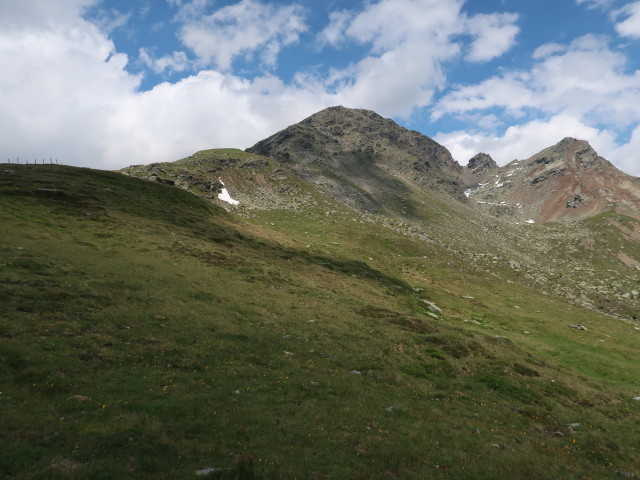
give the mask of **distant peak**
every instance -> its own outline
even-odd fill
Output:
[[[489,154],[483,153],[478,153],[467,162],[467,168],[475,173],[481,173],[487,170],[498,167],[497,163],[493,159]]]
[[[555,145],[549,148],[556,150],[559,150],[563,152],[573,152],[581,150],[584,151],[590,151],[597,155],[587,140],[579,139],[572,137],[565,137],[559,142]]]
[[[380,119],[384,118],[372,110],[350,108],[339,105],[329,107],[317,112],[306,119],[301,123],[308,123],[320,119],[340,117],[346,118],[363,117]]]

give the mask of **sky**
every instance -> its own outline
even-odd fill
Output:
[[[445,145],[461,165],[478,152],[488,152],[500,165],[532,155],[568,136],[588,140],[598,153],[626,172],[640,177],[640,1],[618,0],[49,0],[0,0],[0,161],[58,159],[60,163],[104,169],[180,159],[202,149],[232,147],[244,149],[324,108],[335,105],[372,110]]]

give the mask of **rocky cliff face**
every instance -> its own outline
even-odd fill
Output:
[[[498,213],[502,211],[523,221],[530,219],[538,222],[562,220],[566,221],[582,219],[613,209],[640,218],[640,179],[625,174],[595,152],[588,142],[571,138],[565,138],[557,144],[542,151],[524,161],[515,161],[501,168],[487,168],[475,177],[479,182],[468,191],[473,199]]]
[[[464,200],[461,178],[462,169],[446,148],[424,135],[401,127],[391,120],[383,118],[372,111],[332,107],[316,114],[256,144],[246,151],[278,159],[295,169],[301,176],[354,207],[367,211],[379,211],[408,193],[406,185],[393,179],[399,178],[408,183],[436,189]]]

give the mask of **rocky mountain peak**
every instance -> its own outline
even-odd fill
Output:
[[[483,153],[478,153],[468,161],[466,167],[474,173],[479,174],[483,173],[488,170],[493,169],[498,167],[497,163],[493,159],[489,154]]]
[[[453,158],[446,148],[421,133],[403,128],[390,119],[385,119],[373,111],[336,106],[325,109],[281,131],[249,148],[247,152],[268,156],[286,163],[305,178],[333,191],[337,197],[355,207],[369,211],[376,211],[392,203],[387,196],[395,197],[409,194],[392,181],[393,176],[447,193],[459,199],[464,199],[460,176],[463,169]]]
[[[608,211],[614,208],[636,216],[640,215],[640,179],[625,174],[597,153],[587,141],[570,137],[566,137],[556,144],[543,150],[524,161],[516,161],[488,173],[475,185],[468,181],[470,195],[483,205],[489,205],[499,214],[514,216],[520,221],[533,220],[538,221],[577,220]]]
[[[564,165],[568,168],[575,169],[585,169],[597,166],[615,168],[607,161],[598,155],[597,153],[586,140],[581,140],[570,137],[566,137],[555,145],[541,151],[530,159],[531,165],[552,165],[550,164]]]

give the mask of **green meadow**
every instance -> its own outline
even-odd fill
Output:
[[[182,189],[109,172],[52,165],[2,165],[0,181],[0,477],[20,479],[203,478],[238,479],[571,479],[640,478],[640,363],[640,324],[576,307],[561,298],[473,267],[440,245],[406,237],[345,210],[328,216],[322,207],[296,211],[269,209],[238,216]],[[586,331],[568,327],[580,323]]]

